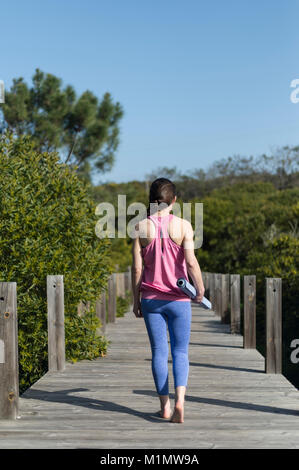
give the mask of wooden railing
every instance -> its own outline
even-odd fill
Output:
[[[202,272],[202,275],[205,288],[205,295],[211,301],[213,310],[220,318],[222,322],[230,324],[230,332],[233,334],[243,334],[243,347],[246,349],[256,349],[256,275],[244,275],[243,282],[243,332],[240,331],[241,321],[241,306],[240,274],[223,274],[206,272]],[[281,278],[265,278],[266,300],[265,310],[266,330],[266,345],[265,372],[279,374],[282,372],[282,282]]]
[[[14,419],[18,416],[19,390],[18,365],[17,293],[17,284],[13,282],[1,282],[0,287],[0,419]],[[241,334],[241,308],[240,275],[202,272],[205,290],[205,295],[212,302],[213,310],[220,318],[222,323],[230,323],[230,333],[235,334]],[[47,275],[48,340],[48,371],[63,371],[65,367],[64,298],[64,284],[62,275]],[[265,373],[281,373],[282,367],[282,301],[281,278],[266,278],[266,350]],[[108,322],[115,322],[117,297],[124,297],[126,292],[131,291],[131,273],[130,268],[124,273],[113,273],[109,278],[107,290],[103,291],[96,302],[96,313],[101,323],[100,333],[104,333]],[[256,275],[244,276],[243,308],[243,348],[256,348]],[[84,310],[90,307],[81,303],[78,307],[78,314],[84,315]]]
[[[0,419],[17,419],[19,407],[18,346],[17,296],[17,282],[0,282]],[[47,281],[48,350],[48,371],[63,371],[65,367],[65,341],[64,318],[64,284],[63,275],[47,275]],[[96,314],[101,324],[99,334],[105,333],[106,323],[115,322],[116,314],[117,297],[125,297],[127,291],[131,291],[131,268],[123,273],[113,273],[108,280],[108,289],[103,291],[96,302]],[[78,314],[82,316],[89,307],[81,302],[78,306]]]

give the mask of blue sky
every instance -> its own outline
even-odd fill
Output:
[[[207,169],[214,161],[237,154],[257,156],[281,145],[299,145],[299,104],[293,104],[290,99],[290,82],[299,76],[298,46],[299,42],[298,20],[299,0],[180,0],[84,0],[12,0],[1,3],[1,60],[0,77],[9,89],[13,78],[22,76],[29,85],[36,68],[62,78],[63,85],[72,84],[78,94],[88,89],[101,98],[107,90],[124,108],[125,114],[121,124],[120,145],[116,155],[116,162],[112,172],[94,177],[94,182],[114,181],[118,182],[138,179],[160,166],[176,167],[183,172],[197,168]]]

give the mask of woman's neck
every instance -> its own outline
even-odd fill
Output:
[[[151,215],[158,217],[165,217],[169,215],[170,213],[169,209],[168,211],[158,211]]]

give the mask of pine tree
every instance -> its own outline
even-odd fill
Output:
[[[62,80],[51,74],[46,74],[37,68],[32,79],[32,87],[28,87],[22,77],[14,79],[10,91],[6,91],[5,102],[2,106],[3,116],[3,123],[0,129],[1,134],[8,128],[17,136],[24,135],[30,135],[34,140],[36,151],[58,151],[63,162],[72,165],[78,165],[78,171],[89,167],[101,172],[111,171],[115,158],[115,153],[119,144],[119,122],[123,115],[123,109],[119,102],[114,103],[110,93],[106,92],[101,101],[89,90],[83,92],[81,96],[77,97],[74,88],[68,85],[62,90]]]

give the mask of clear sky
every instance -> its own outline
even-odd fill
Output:
[[[213,161],[237,154],[258,156],[278,146],[299,144],[299,104],[293,104],[290,99],[292,79],[299,78],[298,46],[299,42],[299,0],[92,0],[10,0],[1,2],[0,17],[1,58],[0,77],[9,89],[13,78],[22,76],[29,85],[36,68],[62,78],[63,85],[72,84],[78,94],[88,89],[101,98],[107,90],[124,108],[125,114],[121,124],[120,144],[113,171],[97,177],[94,181],[127,181],[138,179],[160,166],[176,167],[183,172],[198,168],[207,169]]]

